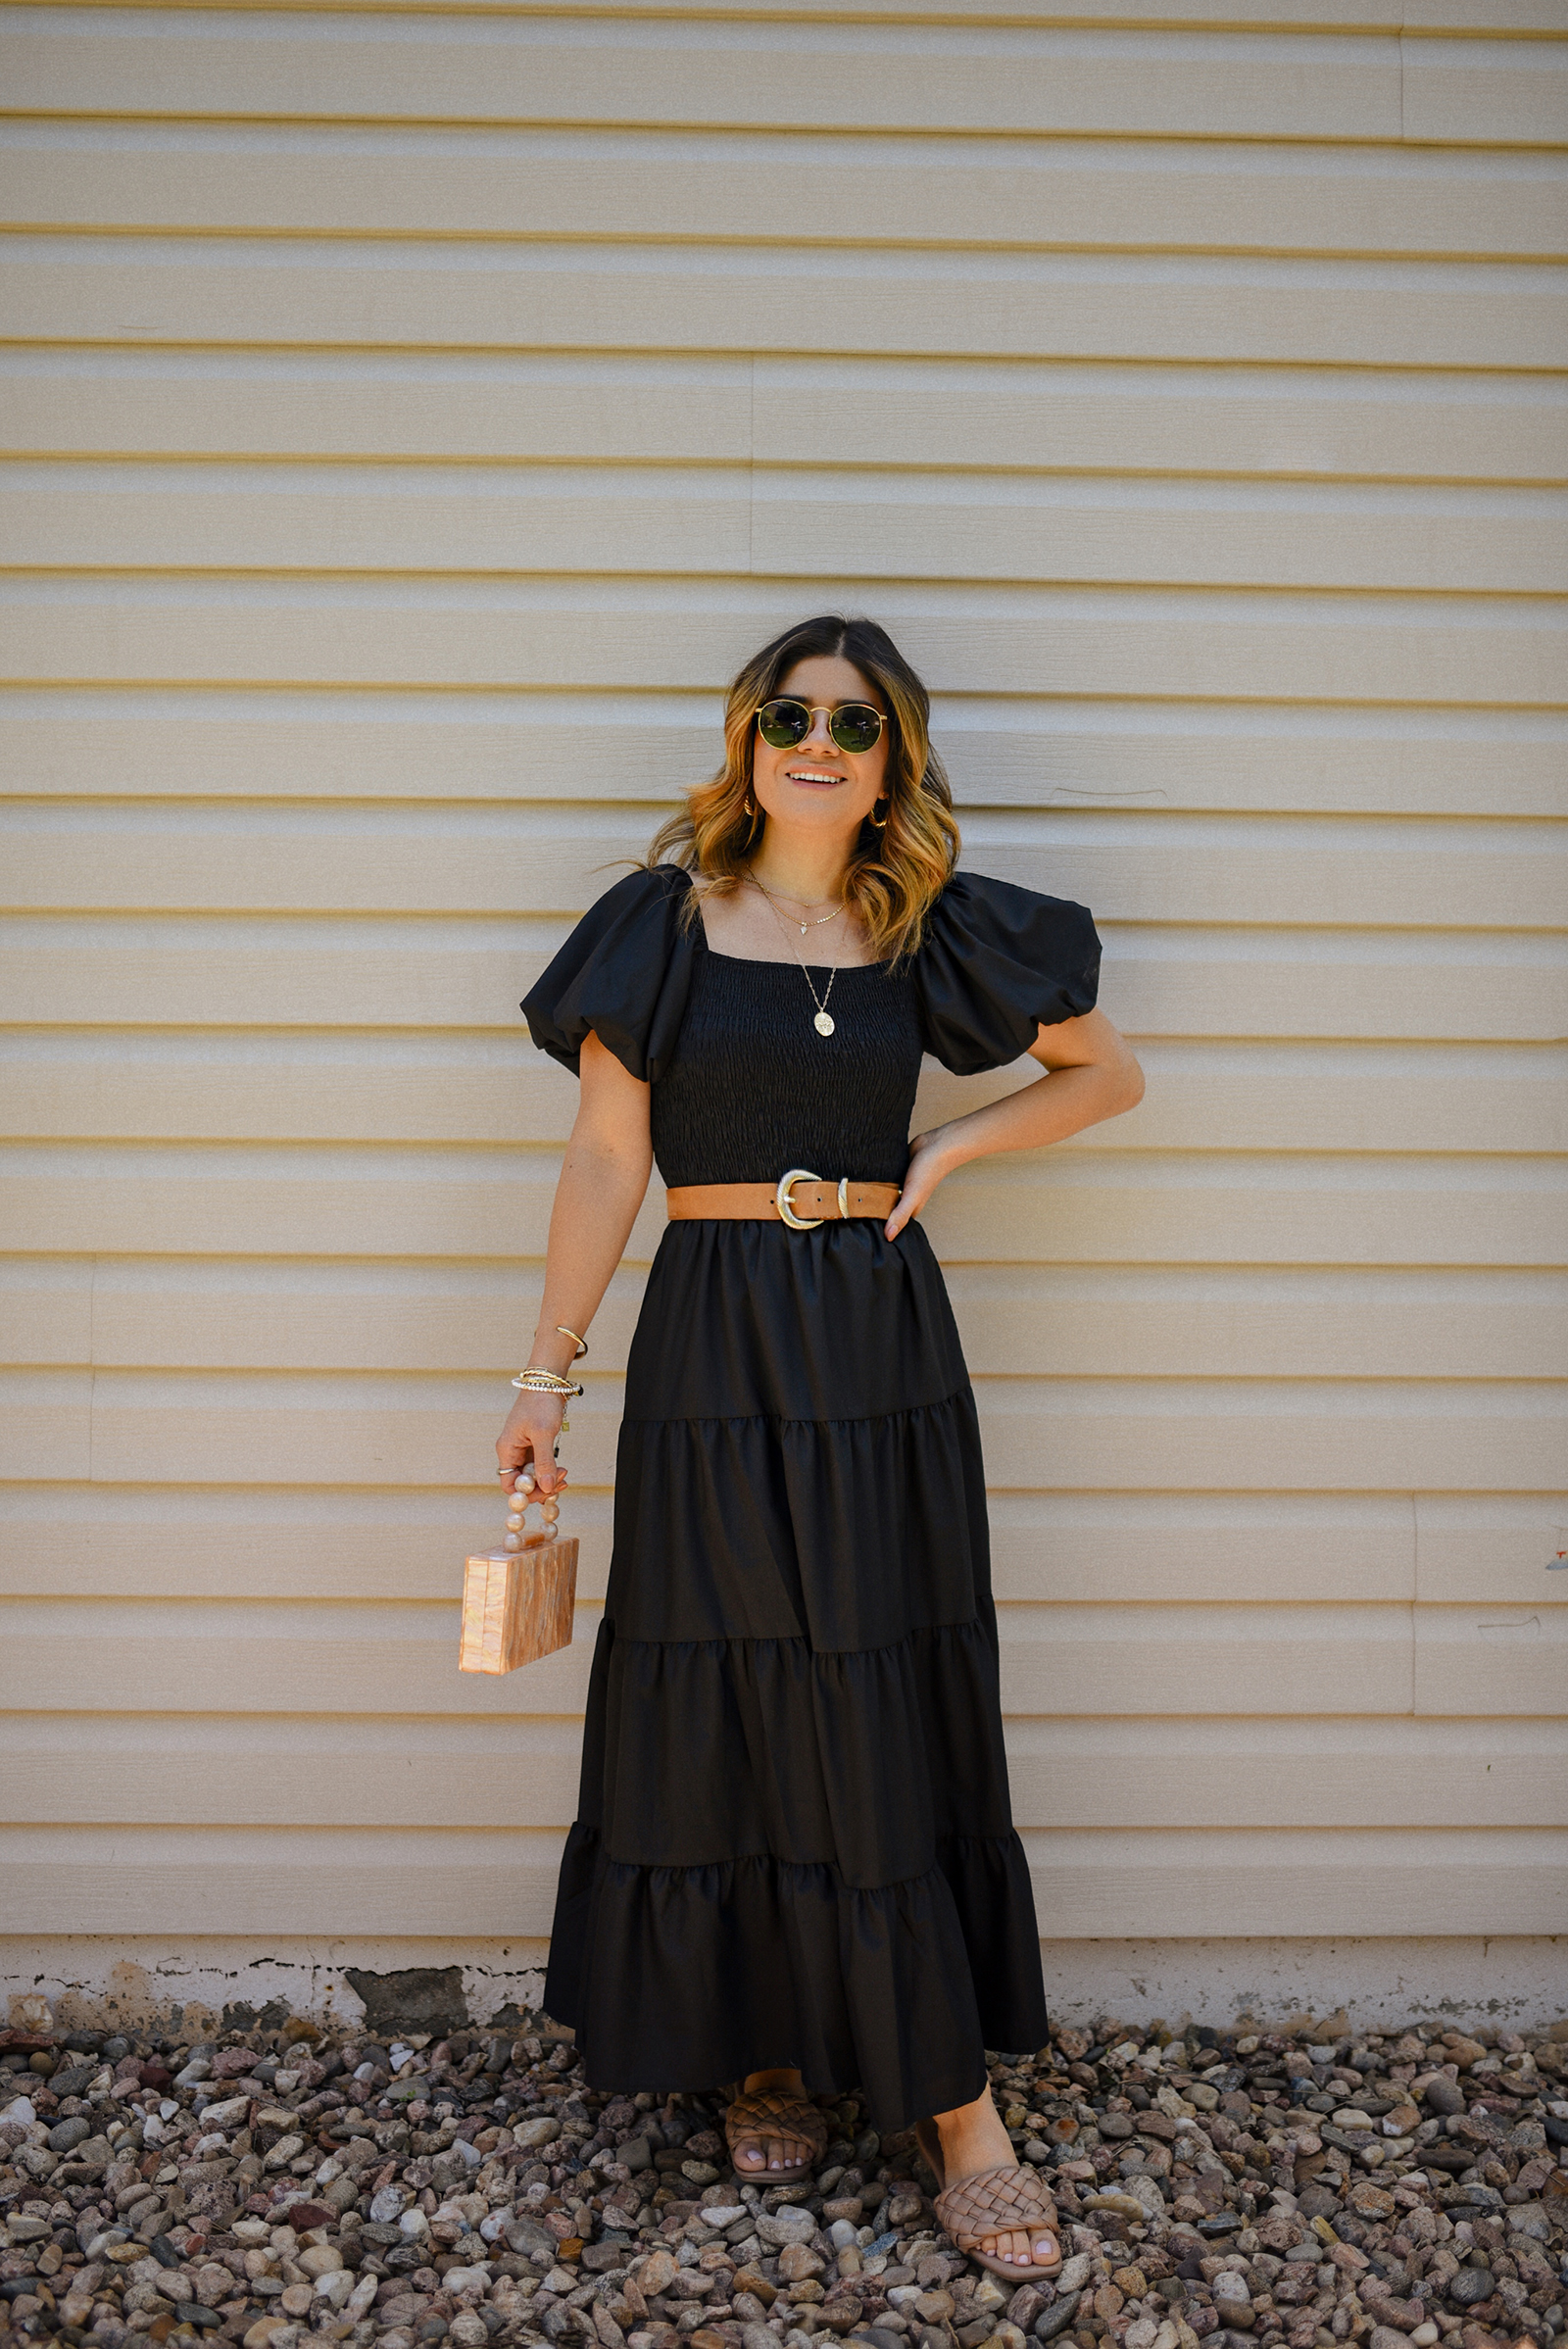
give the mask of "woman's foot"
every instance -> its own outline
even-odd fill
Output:
[[[944,2185],[950,2188],[986,2170],[1017,2166],[1017,2156],[994,2104],[989,2085],[972,2104],[935,2116],[945,2172]],[[1013,2230],[984,2236],[970,2247],[973,2253],[1021,2270],[1059,2265],[1060,2251],[1055,2233],[1041,2224],[1029,2231]]]
[[[821,2149],[819,2140],[791,2131],[787,2115],[738,2132],[731,2143],[731,2156],[736,2176],[772,2176],[781,2172],[794,2176],[812,2163]],[[780,2096],[810,2103],[798,2069],[778,2068],[750,2074],[742,2084],[742,2095]]]

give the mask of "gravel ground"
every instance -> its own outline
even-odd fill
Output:
[[[305,2020],[206,2040],[0,2031],[0,2337],[125,2349],[128,2336],[218,2335],[246,2349],[299,2349],[306,2335],[380,2349],[549,2341],[625,2349],[799,2349],[823,2329],[876,2349],[1027,2349],[1031,2339],[1068,2349],[1328,2349],[1349,2340],[1377,2349],[1475,2349],[1563,2336],[1568,2277],[1568,2022],[1545,2033],[1440,2031],[1359,2035],[1328,2024],[1296,2035],[1256,2030],[1060,2029],[1036,2056],[992,2059],[994,2092],[1021,2157],[1046,2172],[1058,2201],[1066,2264],[1054,2286],[1005,2286],[960,2258],[934,2224],[929,2178],[906,2131],[879,2140],[855,2097],[823,2101],[834,2134],[814,2180],[762,2192],[736,2179],[723,2150],[716,2094],[602,2095],[584,2087],[571,2046],[541,2018],[522,2017],[520,2033],[468,2030],[443,2039],[321,2035]]]

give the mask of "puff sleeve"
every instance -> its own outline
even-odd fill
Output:
[[[1102,947],[1086,907],[973,873],[955,873],[934,908],[911,968],[919,998],[924,1047],[952,1072],[968,1075],[1007,1064],[1035,1044],[1038,1026],[1055,1024],[1095,1007]]]
[[[636,870],[616,883],[589,909],[521,1004],[534,1044],[578,1075],[581,1048],[590,1028],[634,1078],[654,1083],[668,1065],[685,1008],[690,982],[694,941],[679,917],[690,880],[678,867]]]

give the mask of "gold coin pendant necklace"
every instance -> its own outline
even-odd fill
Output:
[[[764,897],[802,970],[816,1008],[812,1024],[818,1034],[825,1039],[835,1032],[835,1023],[826,1006],[840,966],[831,966],[826,991],[819,997],[810,972],[789,933],[772,895],[752,873],[748,877]],[[842,902],[829,914],[815,918],[812,923],[798,924],[802,936],[806,936],[808,926],[822,926],[836,918],[843,909]]]

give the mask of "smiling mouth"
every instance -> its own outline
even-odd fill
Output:
[[[804,768],[786,770],[786,780],[814,784],[827,783],[843,783],[849,778],[835,770]]]

